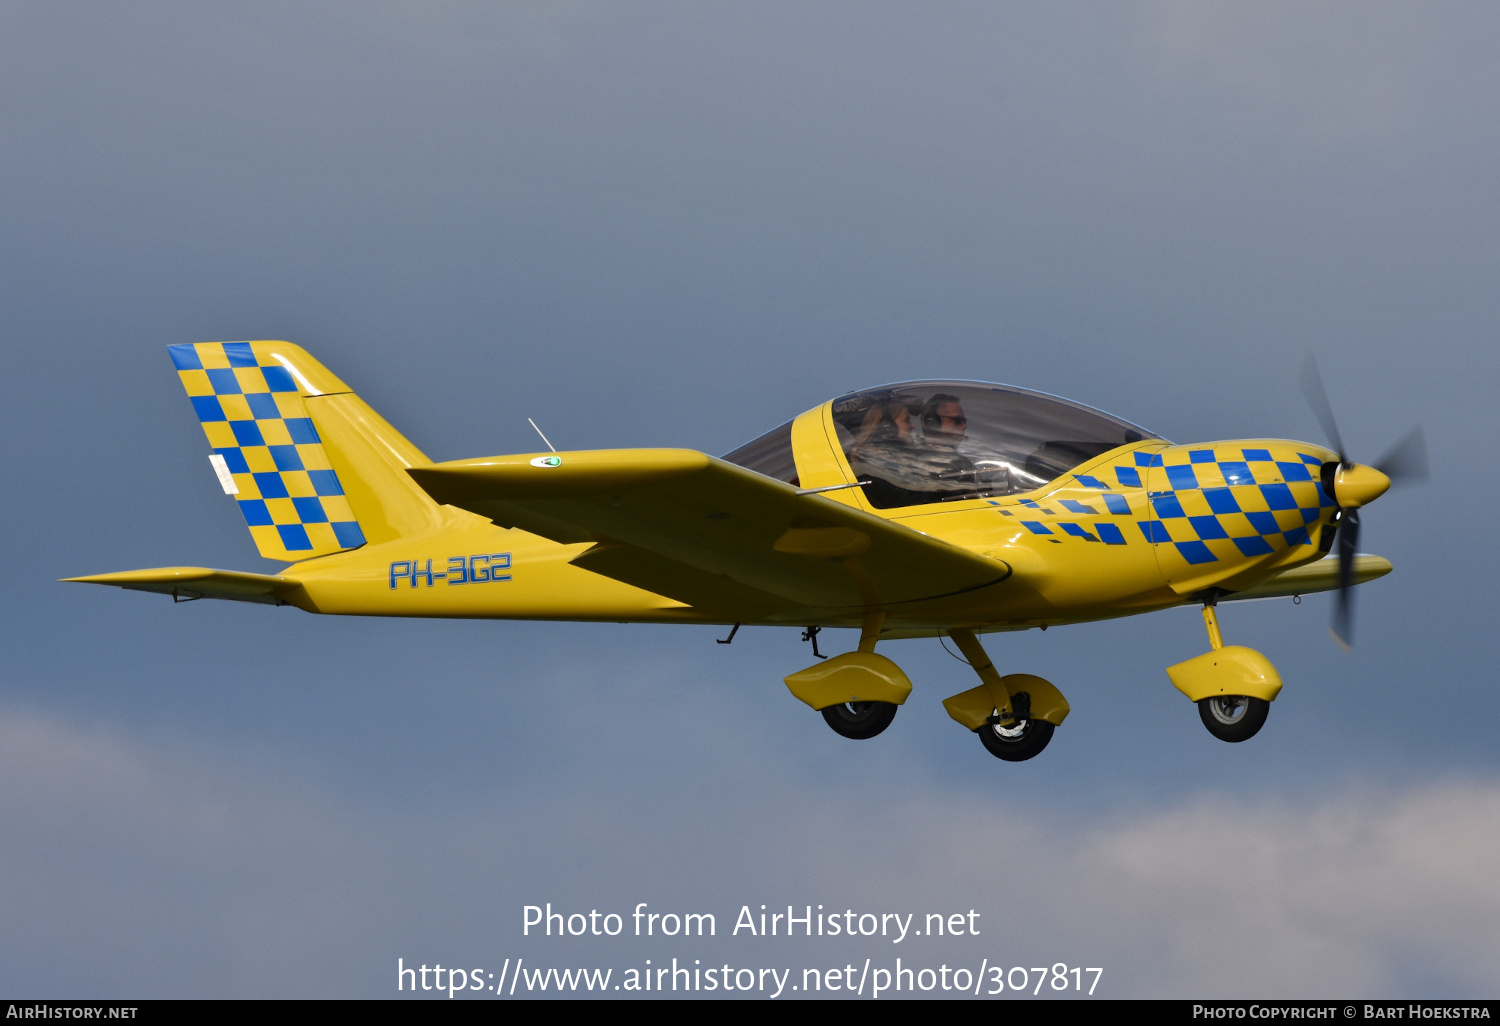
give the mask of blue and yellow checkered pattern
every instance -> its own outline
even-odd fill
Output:
[[[289,369],[268,353],[257,353],[254,342],[175,344],[168,349],[214,453],[223,458],[239,491],[236,499],[262,557],[293,561],[362,546],[366,541]]]
[[[1270,555],[1314,543],[1309,531],[1334,504],[1321,487],[1319,476],[1322,457],[1280,444],[1274,448],[1246,448],[1182,447],[1151,454],[1136,453],[1137,462],[1146,470],[1148,495],[1156,519],[1139,523],[1149,541],[1171,545],[1188,565],[1196,565]]]
[[[1148,515],[1141,495],[1141,483],[1137,476],[1132,482],[1129,478],[1136,473],[1132,468],[1095,467],[1095,474],[1071,474],[1054,482],[1060,488],[1042,501],[1025,498],[1010,500],[1021,509],[1000,509],[1001,516],[1020,516],[1019,523],[1034,535],[1058,536],[1058,532],[1085,541],[1124,546],[1129,542],[1117,518]],[[1116,490],[1097,474],[1107,475],[1114,468],[1128,471],[1121,477],[1121,490]],[[1086,520],[1057,519],[1070,516],[1111,519]],[[1003,506],[1009,504],[989,499],[990,505]],[[1135,509],[1130,493],[1135,493]],[[1039,515],[1048,519],[1029,519]]]
[[[1118,546],[1145,541],[1155,548],[1158,562],[1173,586],[1230,577],[1248,565],[1299,557],[1296,548],[1313,555],[1319,528],[1336,506],[1319,483],[1321,464],[1335,455],[1301,443],[1266,440],[1175,447],[1142,447],[1083,473],[1070,474],[1054,482],[1055,490],[1040,500],[1025,498],[989,502],[1032,534],[1063,544],[1072,539]]]

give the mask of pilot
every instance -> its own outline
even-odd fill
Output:
[[[929,399],[923,408],[922,422],[927,443],[934,448],[955,450],[965,437],[967,420],[960,400],[955,396],[939,392]]]
[[[925,444],[931,452],[927,464],[932,483],[936,490],[949,496],[971,492],[979,485],[973,461],[956,451],[965,438],[968,421],[960,399],[952,394],[938,393],[931,397],[923,407],[922,422]]]

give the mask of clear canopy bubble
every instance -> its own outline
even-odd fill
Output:
[[[1069,400],[1009,386],[965,381],[921,381],[900,383],[848,394],[833,401],[832,415],[841,448],[872,506],[883,509],[1030,492],[1081,464],[1116,447],[1158,437],[1139,426]],[[794,484],[798,483],[788,423],[724,456],[725,460]]]

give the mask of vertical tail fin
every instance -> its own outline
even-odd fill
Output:
[[[438,527],[443,519],[435,503],[405,474],[406,467],[429,465],[430,461],[301,347],[282,341],[175,344],[168,349],[213,450],[210,458],[226,491],[234,495],[262,557],[295,562]]]

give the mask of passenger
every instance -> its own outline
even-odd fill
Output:
[[[864,417],[859,436],[850,447],[851,455],[869,445],[911,445],[913,441],[913,426],[910,410],[900,400],[892,400],[888,402],[873,404]]]
[[[890,397],[875,403],[866,411],[857,437],[848,449],[848,457],[857,478],[867,482],[863,490],[870,502],[878,508],[906,505],[922,500],[920,493],[912,490],[922,485],[920,469],[921,448],[917,443],[911,410],[900,399]]]

